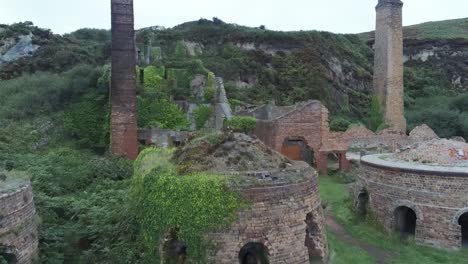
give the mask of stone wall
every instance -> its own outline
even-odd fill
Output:
[[[38,238],[32,189],[30,183],[27,183],[16,190],[4,193],[0,193],[0,246],[8,249],[7,253],[15,255],[18,264],[27,264],[32,263],[37,254]]]
[[[215,249],[209,253],[209,263],[226,264],[239,264],[239,252],[248,243],[260,243],[266,248],[269,263],[293,263],[298,264],[321,263],[328,258],[328,247],[325,233],[324,220],[318,189],[317,176],[314,170],[309,167],[303,172],[307,175],[303,181],[296,183],[282,184],[259,187],[251,187],[240,190],[246,199],[251,202],[251,206],[239,212],[237,220],[225,231],[209,234],[208,238],[215,243]]]
[[[417,242],[444,248],[456,249],[461,247],[461,228],[457,220],[463,213],[468,212],[468,198],[466,194],[468,189],[468,172],[464,169],[449,171],[445,171],[422,165],[404,168],[396,165],[384,165],[379,162],[375,162],[376,155],[363,157],[361,164],[361,170],[355,188],[356,202],[359,194],[365,192],[369,193],[369,208],[374,212],[378,220],[390,231],[395,229],[395,219],[394,215],[395,209],[401,206],[405,206],[413,210],[417,215],[415,238]]]

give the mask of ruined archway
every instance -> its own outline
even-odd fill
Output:
[[[311,165],[314,164],[314,152],[312,148],[308,144],[306,140],[302,137],[288,137],[284,139],[281,150],[282,154],[293,160],[301,160]]]
[[[468,212],[466,212],[459,217],[458,222],[458,223],[461,227],[461,239],[462,247],[464,248],[468,248]]]
[[[319,247],[318,243],[321,235],[319,226],[316,218],[312,212],[306,215],[305,224],[306,222],[306,228],[305,245],[308,250],[310,263],[315,264],[319,264],[323,263],[322,251]]]
[[[394,212],[394,216],[395,230],[400,234],[402,238],[406,238],[412,236],[414,236],[416,232],[416,226],[417,218],[416,214],[414,210],[408,207],[404,206],[399,206],[401,207],[396,208]]]
[[[363,218],[367,216],[369,204],[370,199],[368,191],[365,189],[364,189],[360,191],[357,197],[356,204],[356,209],[358,216],[363,217]]]
[[[0,263],[4,263],[5,262],[9,264],[14,264],[18,263],[18,260],[13,247],[3,246],[5,245],[0,245]]]
[[[269,264],[268,257],[268,251],[266,247],[262,244],[260,243],[249,242],[242,247],[239,253],[239,263],[242,264]]]

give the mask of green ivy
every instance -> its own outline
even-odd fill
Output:
[[[370,113],[369,120],[369,127],[372,131],[376,131],[380,128],[384,127],[385,123],[383,115],[383,110],[381,109],[381,105],[377,96],[373,96],[371,99]]]
[[[186,129],[190,126],[190,122],[184,112],[179,106],[172,102],[168,100],[163,99],[159,100],[149,97],[145,98],[138,96],[138,127],[144,128],[153,126],[157,126],[161,128],[174,129]]]
[[[198,130],[202,128],[212,115],[213,111],[211,107],[205,105],[201,105],[194,111],[196,128]]]
[[[211,102],[215,96],[216,91],[215,88],[215,77],[214,73],[210,72],[209,72],[207,76],[207,80],[206,87],[204,95],[204,98],[206,102]]]
[[[248,133],[252,132],[255,128],[256,124],[256,118],[252,117],[242,116],[238,117],[234,117],[226,121],[226,126],[236,131],[242,132],[244,133]]]
[[[160,259],[159,250],[161,239],[168,231],[178,229],[178,239],[183,241],[187,247],[187,256],[190,263],[206,263],[205,258],[206,249],[210,244],[205,235],[210,232],[229,226],[235,219],[238,210],[247,206],[246,202],[242,201],[238,194],[229,190],[229,182],[225,176],[214,175],[206,173],[201,173],[190,175],[178,176],[169,161],[172,155],[172,151],[152,148],[142,152],[135,163],[135,172],[131,188],[131,199],[136,217],[142,228],[143,236],[148,247],[155,259]]]

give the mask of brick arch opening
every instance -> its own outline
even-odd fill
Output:
[[[268,250],[262,243],[250,242],[249,242],[242,247],[239,253],[239,263],[242,264],[269,264],[268,255]]]
[[[315,264],[319,264],[323,263],[322,251],[319,247],[318,243],[318,239],[321,235],[320,230],[317,220],[315,216],[312,212],[307,214],[305,219],[306,227],[305,245],[308,250],[310,263]]]
[[[417,216],[414,210],[408,207],[404,206],[400,206],[395,209],[394,214],[395,230],[399,233],[402,238],[414,237],[416,232],[416,228]]]
[[[179,239],[179,229],[172,229],[164,235],[163,239],[162,248],[160,249],[162,254],[162,258],[164,259],[164,263],[174,263],[181,264],[185,263],[186,256],[187,252],[187,248],[185,243]]]
[[[357,197],[356,204],[356,208],[358,216],[362,217],[366,217],[368,213],[369,204],[370,198],[369,193],[366,189],[362,189],[359,193]]]
[[[5,245],[0,245],[0,263],[2,263],[7,262],[5,263],[11,264],[15,264],[19,262],[15,253],[15,249],[13,247],[3,246]],[[4,262],[2,262],[3,260]]]
[[[459,217],[458,222],[458,223],[461,227],[461,237],[462,247],[464,248],[468,248],[468,212],[466,212]]]
[[[315,164],[314,163],[314,151],[309,145],[307,141],[304,137],[286,137],[283,141],[281,149],[281,153],[285,156],[293,160],[301,160],[306,162],[311,165]]]

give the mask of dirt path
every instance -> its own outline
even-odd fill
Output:
[[[331,229],[337,236],[341,240],[348,244],[359,247],[366,251],[368,254],[376,259],[376,263],[380,264],[384,264],[391,260],[398,258],[398,254],[381,249],[374,246],[364,241],[355,238],[348,234],[344,227],[336,221],[331,215],[327,214],[326,217],[326,223],[327,227]]]

